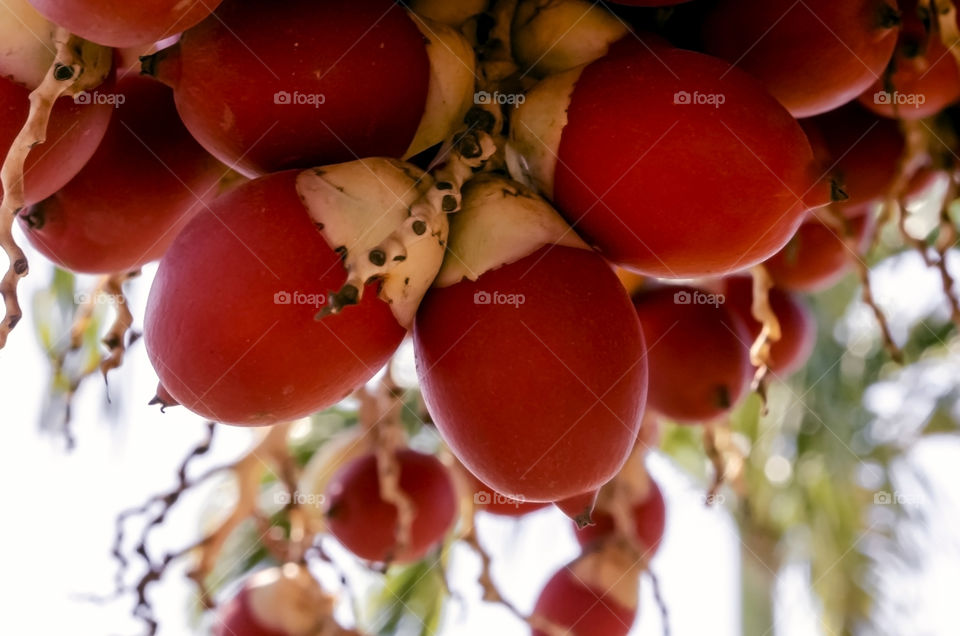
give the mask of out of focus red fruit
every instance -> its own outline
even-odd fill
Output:
[[[327,489],[325,512],[331,532],[346,548],[359,557],[368,561],[404,563],[418,560],[440,543],[456,517],[457,501],[452,480],[447,469],[433,456],[406,449],[397,451],[396,458],[399,465],[399,488],[411,500],[415,513],[410,529],[410,540],[406,546],[397,546],[397,533],[398,516],[396,506],[381,497],[376,456],[372,454],[357,458],[339,470]]]

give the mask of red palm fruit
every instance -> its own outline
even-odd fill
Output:
[[[163,385],[176,401],[202,416],[232,424],[259,425],[300,417],[336,403],[375,374],[390,357],[406,333],[392,313],[389,305],[377,297],[376,284],[369,284],[359,303],[345,312],[314,320],[330,292],[341,288],[347,277],[339,256],[316,227],[296,190],[297,171],[286,171],[245,183],[215,200],[210,207],[199,212],[175,240],[162,260],[149,296],[145,320],[146,349]]]
[[[768,367],[774,375],[785,378],[799,369],[806,363],[812,353],[816,340],[817,326],[813,314],[800,298],[793,294],[773,287],[769,292],[769,300],[771,308],[779,323],[781,331],[781,338],[771,344]],[[723,291],[727,306],[736,312],[747,329],[749,336],[748,347],[760,334],[763,325],[752,316],[753,285],[752,278],[741,276],[725,279]]]
[[[423,36],[404,9],[389,0],[291,0],[281,3],[264,3],[257,0],[233,0],[222,5],[211,17],[185,32],[178,43],[145,61],[144,70],[174,87],[177,106],[185,124],[201,144],[224,163],[251,177],[286,168],[304,168],[372,156],[400,157],[409,146],[425,110],[430,67]]]
[[[748,388],[752,370],[746,345],[749,341],[746,329],[732,311],[723,305],[721,296],[690,287],[660,287],[634,296],[634,303],[649,348],[647,356],[650,370],[649,407],[655,411],[683,423],[702,422],[726,413],[742,398]]]
[[[111,97],[111,78],[93,93],[81,94],[92,99],[84,104],[85,98],[60,97],[54,104],[47,129],[46,142],[34,148],[27,157],[24,170],[24,185],[25,203],[31,204],[50,196],[73,178],[93,155],[104,136],[114,110],[112,103],[107,103],[107,98]],[[0,157],[5,157],[27,118],[30,106],[29,89],[5,77],[0,77]]]
[[[795,235],[783,249],[764,263],[776,286],[787,290],[809,292],[821,290],[833,285],[849,271],[855,258],[861,258],[860,254],[853,254],[844,241],[843,232],[813,217],[798,229]],[[873,215],[865,214],[849,220],[851,230],[862,251],[865,247],[874,224]]]
[[[479,480],[468,471],[464,471],[470,482],[471,494],[476,510],[499,516],[519,517],[547,506],[547,502],[530,502],[499,493]]]
[[[397,545],[398,515],[396,505],[381,498],[377,459],[373,453],[357,458],[339,470],[327,489],[325,511],[330,531],[353,554],[368,561],[406,563],[418,560],[439,544],[456,519],[457,501],[452,480],[448,470],[436,457],[405,449],[397,452],[396,457],[399,467],[399,489],[410,499],[414,509],[414,515],[409,530],[409,541],[402,548]]]
[[[856,104],[850,104],[831,112],[800,122],[808,136],[825,175],[831,175],[835,184],[841,188],[848,198],[835,204],[847,216],[851,218],[868,212],[871,206],[884,198],[897,173],[898,165],[905,148],[904,139],[896,122],[878,117]]]
[[[932,116],[948,105],[960,99],[960,70],[952,53],[942,42],[938,30],[928,32],[918,12],[916,0],[899,0],[904,24],[899,36],[890,74],[878,78],[859,98],[860,103],[881,116],[913,120]]]
[[[212,13],[222,0],[202,0],[191,2],[180,0],[137,0],[133,2],[125,0],[30,0],[31,4],[41,13],[53,22],[86,39],[106,46],[121,47],[153,43],[181,32],[193,26]]]
[[[547,245],[512,263],[482,273],[476,281],[462,280],[447,287],[433,288],[425,297],[415,320],[414,343],[423,394],[435,424],[455,454],[473,474],[497,491],[532,501],[557,501],[597,489],[615,475],[628,456],[637,434],[645,399],[647,375],[642,334],[624,290],[608,264],[591,250]]]
[[[133,270],[160,257],[182,228],[215,192],[215,185],[225,169],[195,142],[179,120],[169,88],[152,79],[128,75],[117,84],[117,93],[123,98],[98,149],[79,174],[53,196],[35,205],[27,216],[20,219],[27,238],[45,256],[60,267],[77,272],[104,273]]]
[[[251,575],[239,592],[217,610],[217,621],[213,628],[213,636],[298,636],[311,632],[329,612],[332,602],[305,568],[290,563],[280,568],[276,567],[263,570]]]
[[[645,551],[644,555],[648,560],[656,553],[662,540],[665,528],[666,508],[662,493],[657,484],[651,478],[647,498],[633,504],[630,510],[634,525],[635,538]],[[614,535],[616,531],[614,517],[607,511],[598,509],[593,513],[593,524],[577,529],[574,535],[582,547],[586,547],[598,541]]]
[[[611,545],[584,554],[555,573],[542,590],[534,608],[534,617],[549,622],[553,628],[565,629],[572,636],[626,636],[636,618],[639,586],[640,564],[631,553],[620,550]],[[547,636],[550,632],[534,627],[532,636]]]
[[[628,36],[613,45],[606,56],[586,66],[546,79],[532,89],[511,121],[510,170],[516,179],[535,185],[552,200],[575,229],[614,263],[642,273],[669,278],[715,275],[740,270],[767,258],[783,246],[801,221],[806,210],[829,201],[828,189],[816,183],[814,156],[802,129],[786,110],[765,92],[757,80],[717,58],[664,46],[650,50]]]
[[[788,0],[720,0],[708,15],[703,34],[706,51],[724,58],[763,81],[768,90],[796,117],[807,117],[831,110],[856,98],[882,74],[893,53],[897,37],[899,20],[896,0],[807,0],[801,4]]]

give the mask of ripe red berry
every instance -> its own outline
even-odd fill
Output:
[[[842,230],[825,224],[814,216],[808,221],[802,224],[788,244],[764,263],[776,286],[783,289],[808,292],[824,289],[834,284],[850,270],[854,258],[862,258],[861,254],[852,252],[845,242]],[[849,221],[852,233],[861,250],[865,249],[874,221],[872,215],[864,214]]]
[[[134,2],[111,0],[29,0],[36,9],[53,22],[90,41],[113,47],[123,47],[154,43],[177,34],[191,27],[206,17],[219,5],[222,0],[206,0],[191,2],[180,0],[138,0]]]
[[[816,340],[817,327],[815,318],[810,310],[798,296],[773,287],[768,296],[771,308],[779,323],[782,337],[771,344],[768,367],[774,375],[784,378],[801,368],[807,361],[812,353]],[[763,325],[752,316],[753,282],[749,277],[738,276],[726,279],[723,291],[728,306],[736,312],[747,329],[750,345],[759,335]]]
[[[635,538],[643,549],[645,558],[649,559],[657,552],[665,530],[666,510],[664,499],[661,490],[651,478],[649,491],[646,498],[634,504],[631,508],[631,516],[634,524]],[[593,524],[579,529],[574,524],[576,539],[585,548],[616,533],[614,517],[607,511],[597,509],[593,515]]]
[[[534,615],[546,620],[555,628],[565,629],[573,636],[627,636],[636,617],[639,570],[631,555],[616,553],[590,552],[557,571],[542,590],[534,608]],[[549,636],[547,630],[533,629],[533,636]]]
[[[615,475],[625,461],[635,441],[643,409],[647,376],[642,335],[626,294],[609,265],[590,250],[548,245],[517,261],[447,287],[433,288],[425,297],[415,320],[414,339],[418,372],[425,401],[437,427],[455,454],[473,474],[497,491],[540,502],[564,499],[595,490]]]
[[[853,103],[833,111],[800,122],[808,136],[824,175],[833,178],[835,184],[841,188],[848,198],[835,204],[848,218],[869,212],[872,205],[883,200],[897,174],[898,164],[904,151],[904,139],[896,122],[878,117],[857,104]]]
[[[889,75],[885,74],[877,79],[859,98],[860,103],[879,115],[910,120],[930,117],[960,98],[960,69],[951,51],[943,44],[938,30],[929,32],[919,14],[917,0],[899,0],[903,23]]]
[[[720,56],[762,80],[769,91],[796,117],[807,117],[831,110],[855,98],[881,76],[893,53],[899,25],[896,2],[892,0],[807,0],[800,4],[789,0],[720,0],[708,16],[704,28],[704,41],[707,52]]]
[[[179,42],[145,62],[144,69],[175,88],[177,107],[188,129],[215,157],[250,177],[286,168],[305,168],[373,156],[400,157],[411,143],[425,109],[430,67],[423,36],[404,9],[388,0],[290,0],[280,3],[265,3],[258,0],[232,0],[223,4],[214,15],[184,33]]]
[[[434,456],[405,449],[397,452],[396,457],[399,467],[399,489],[410,499],[414,509],[414,516],[409,529],[409,541],[405,546],[397,547],[398,512],[396,506],[381,497],[376,455],[370,454],[356,459],[340,469],[328,487],[325,511],[330,531],[352,553],[367,561],[404,563],[418,560],[439,544],[456,519],[457,500],[452,480],[446,467]]]
[[[584,67],[545,80],[532,89],[511,122],[511,171],[517,179],[535,183],[584,237],[615,263],[642,273],[672,278],[717,275],[743,269],[772,255],[785,244],[808,208],[827,203],[829,192],[817,183],[812,150],[799,124],[751,77],[720,59],[659,45],[654,52],[628,36],[613,45],[606,56]]]
[[[105,273],[133,270],[161,256],[182,228],[216,192],[215,183],[224,174],[225,168],[195,142],[179,120],[169,88],[151,79],[128,75],[117,84],[117,97],[121,100],[99,147],[78,175],[51,197],[35,205],[21,224],[28,239],[40,252],[59,266],[76,272]]]
[[[24,191],[26,204],[35,203],[53,194],[73,178],[93,155],[104,136],[114,110],[111,103],[81,103],[85,100],[62,96],[54,104],[47,129],[47,142],[37,147],[28,155],[24,170]],[[27,118],[30,106],[29,89],[5,77],[0,77],[0,157],[5,157]],[[96,90],[102,98],[110,95],[112,80],[107,81]]]
[[[648,357],[650,371],[649,404],[651,409],[680,422],[702,422],[726,413],[742,398],[748,388],[752,370],[747,349],[749,337],[739,318],[721,302],[720,297],[691,287],[663,287],[642,292],[633,298],[648,347]]]
[[[332,291],[338,290],[348,278],[338,255],[313,223],[296,189],[297,171],[286,171],[251,181],[218,198],[187,225],[163,257],[149,296],[145,320],[146,349],[164,387],[176,401],[198,414],[226,423],[259,425],[303,416],[336,403],[374,375],[389,358],[406,334],[385,302],[377,297],[377,285],[371,282],[359,303],[342,313],[314,319]]]

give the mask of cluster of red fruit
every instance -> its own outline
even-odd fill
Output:
[[[742,274],[761,264],[772,287],[767,300],[780,329],[763,361],[777,378],[802,367],[814,346],[815,321],[797,293],[821,289],[837,281],[873,234],[876,205],[904,173],[918,194],[941,167],[933,159],[903,168],[905,141],[896,120],[934,116],[960,96],[960,74],[927,3],[910,0],[813,0],[625,1],[618,4],[645,7],[676,5],[671,20],[689,51],[662,34],[629,29],[627,21],[648,26],[651,11],[621,8],[622,17],[589,3],[521,1],[505,30],[477,18],[488,2],[414,2],[412,11],[390,0],[180,1],[34,0],[17,0],[0,17],[4,34],[27,22],[52,43],[56,26],[114,50],[115,68],[99,88],[55,103],[44,144],[27,158],[21,226],[32,244],[59,266],[78,272],[128,272],[161,257],[146,310],[145,342],[165,399],[218,422],[252,426],[291,420],[332,406],[372,379],[411,332],[423,396],[442,439],[483,488],[529,501],[515,513],[552,502],[587,523],[601,488],[619,473],[636,445],[645,410],[678,422],[703,422],[728,413],[748,391],[754,370],[750,347],[766,326],[755,315],[757,286]],[[415,561],[437,545],[455,521],[457,502],[451,474],[435,457],[398,449],[399,485],[415,509],[408,542],[396,549],[397,508],[381,498],[376,455],[359,458],[341,470],[328,490],[329,529],[352,551],[368,561]],[[636,607],[589,603],[577,562],[550,580],[537,607],[542,617],[580,633],[626,633]],[[0,62],[0,155],[13,143],[53,54],[21,39]],[[652,552],[663,530],[663,501],[655,485],[636,509],[637,539]],[[587,546],[621,528],[601,506],[579,538]],[[650,277],[628,294],[613,265]],[[234,634],[294,632],[242,629],[231,622]],[[130,56],[142,53],[142,76]],[[697,279],[678,286],[661,279]]]

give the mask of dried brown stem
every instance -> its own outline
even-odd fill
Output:
[[[158,626],[146,592],[150,585],[160,580],[170,564],[185,556],[194,555],[196,563],[187,575],[197,584],[201,603],[206,607],[213,607],[213,600],[206,587],[206,580],[210,575],[228,537],[243,521],[250,518],[266,523],[258,507],[261,485],[264,474],[270,469],[280,476],[292,473],[293,460],[287,446],[287,437],[291,424],[285,423],[272,426],[249,452],[234,463],[215,467],[192,479],[186,474],[193,459],[208,453],[213,440],[215,427],[212,422],[207,424],[207,436],[183,460],[177,474],[177,485],[169,491],[153,496],[140,506],[121,512],[117,519],[113,555],[119,564],[116,580],[115,596],[132,591],[136,597],[134,614],[146,624],[148,634],[155,634]],[[196,543],[179,550],[165,553],[161,558],[155,558],[150,554],[147,543],[152,530],[162,523],[183,494],[214,476],[231,471],[238,487],[237,503],[215,530]],[[123,551],[125,525],[128,520],[137,517],[148,517],[133,552],[146,564],[147,571],[133,586],[127,586],[123,581],[129,562]],[[286,556],[266,528],[263,541],[266,547],[275,549],[277,558],[284,561]]]
[[[64,95],[73,95],[102,83],[110,67],[110,49],[89,43],[69,34],[65,29],[57,28],[53,38],[57,49],[55,59],[40,85],[29,94],[30,106],[28,117],[13,141],[0,169],[0,183],[3,193],[0,209],[0,244],[8,259],[8,269],[0,281],[0,294],[4,298],[5,312],[0,325],[0,348],[5,346],[8,335],[23,316],[17,293],[18,281],[28,274],[29,266],[25,254],[15,241],[12,232],[14,219],[25,206],[23,174],[27,158],[34,147],[45,142],[48,122],[55,100]]]
[[[103,286],[103,291],[111,297],[115,308],[115,318],[102,341],[108,349],[108,356],[101,361],[100,370],[106,382],[108,372],[121,366],[127,347],[127,334],[133,324],[133,317],[122,287],[124,282],[139,275],[140,270],[126,273],[115,273],[106,277]]]
[[[373,431],[372,443],[377,462],[380,496],[383,500],[394,505],[397,511],[397,522],[395,530],[396,542],[393,549],[395,553],[403,552],[409,544],[411,528],[416,512],[412,499],[402,489],[399,484],[401,468],[396,453],[406,446],[406,434],[402,426],[403,390],[393,381],[389,366],[384,378],[372,389],[363,386],[357,394],[360,400],[359,418],[361,425]]]
[[[893,339],[886,316],[875,300],[870,274],[870,269],[865,260],[865,256],[862,252],[860,239],[856,236],[852,225],[842,212],[831,205],[825,209],[820,218],[837,232],[842,237],[847,248],[849,259],[855,271],[861,286],[861,299],[871,310],[879,327],[884,347],[891,359],[900,365],[904,360],[902,351]],[[882,224],[878,223],[870,236],[864,241],[868,245],[873,245]],[[889,198],[885,209],[890,215],[891,205]]]
[[[756,370],[752,384],[752,389],[757,392],[762,401],[765,413],[767,409],[767,381],[769,373],[770,352],[773,344],[781,339],[782,335],[779,321],[770,304],[769,293],[773,286],[773,280],[764,265],[760,264],[751,269],[751,273],[753,282],[751,312],[753,316],[761,325],[761,330],[750,349],[750,359]]]

